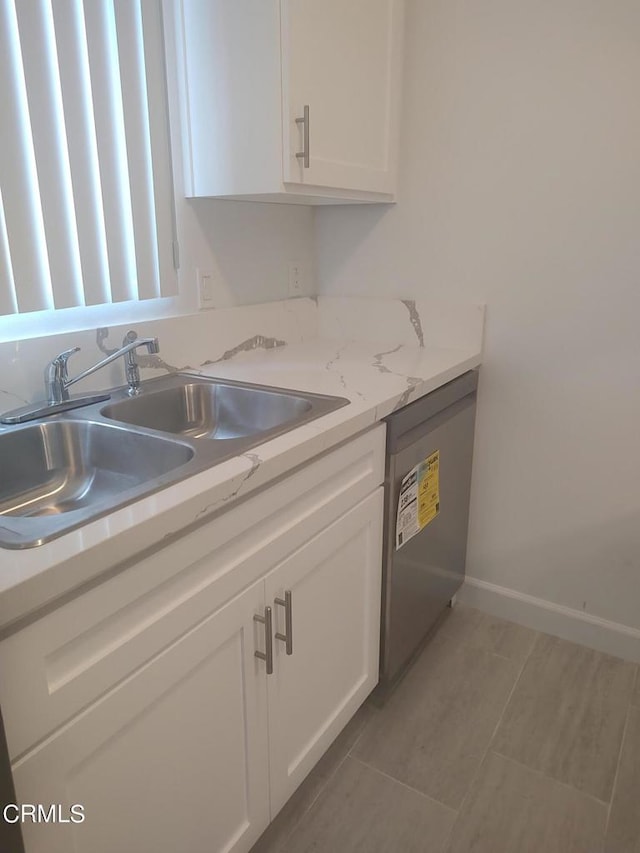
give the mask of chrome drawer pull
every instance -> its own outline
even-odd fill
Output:
[[[265,607],[265,615],[254,614],[253,620],[265,625],[265,641],[266,653],[255,650],[255,657],[266,662],[266,671],[267,675],[273,674],[273,651],[272,628],[272,611],[271,607]]]
[[[309,154],[309,105],[305,105],[303,117],[294,119],[297,125],[303,124],[303,148],[302,152],[296,152],[296,159],[302,159],[304,168],[308,169],[310,165]]]
[[[290,590],[285,590],[285,599],[275,598],[275,604],[285,607],[285,634],[277,632],[275,635],[276,639],[284,641],[286,645],[286,655],[293,655],[292,620],[292,594]]]

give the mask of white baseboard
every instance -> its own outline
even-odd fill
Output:
[[[471,577],[467,577],[464,584],[457,593],[459,601],[501,618],[521,624],[539,631],[554,635],[633,662],[640,662],[640,630],[633,628],[520,592]]]

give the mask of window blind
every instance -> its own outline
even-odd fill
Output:
[[[1,0],[0,5],[0,315],[170,296],[177,293],[174,204],[167,102],[161,0]]]

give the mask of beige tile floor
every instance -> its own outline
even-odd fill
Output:
[[[640,853],[640,683],[636,665],[459,606],[450,613],[382,709],[366,703],[254,847],[252,853],[612,853]]]

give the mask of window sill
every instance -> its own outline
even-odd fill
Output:
[[[179,297],[165,297],[141,302],[131,301],[96,306],[72,308],[59,311],[50,310],[0,317],[0,343],[35,339],[55,335],[97,328],[140,323],[160,319],[167,319],[191,313],[195,310],[186,300]]]

